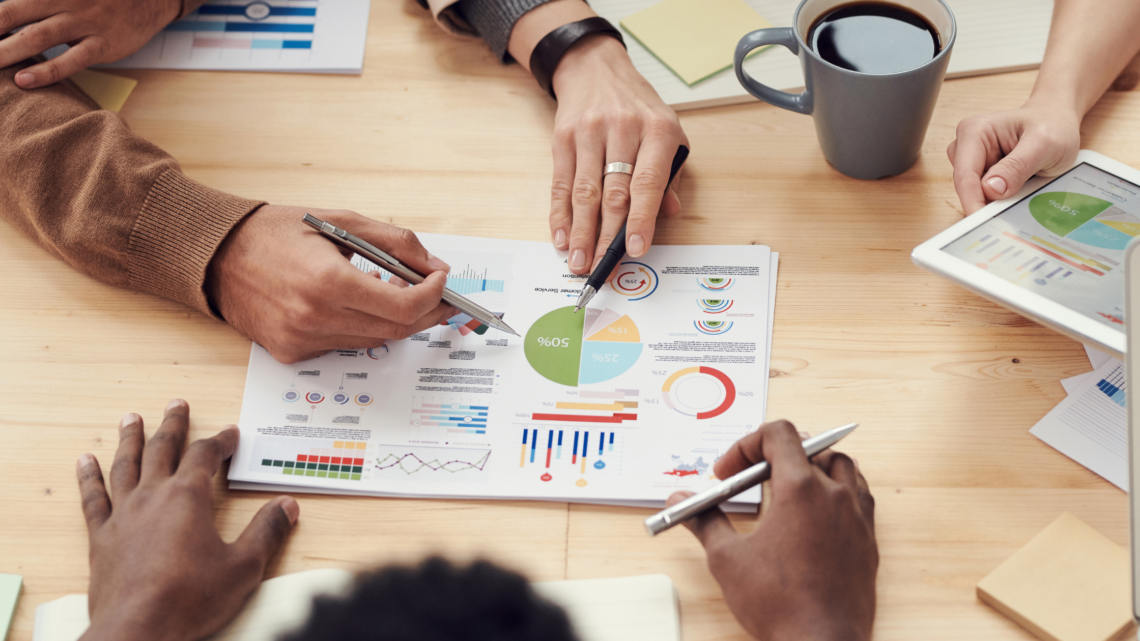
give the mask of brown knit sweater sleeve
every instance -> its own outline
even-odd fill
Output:
[[[204,289],[207,265],[231,228],[262,203],[225,194],[199,184],[183,176],[176,161],[160,149],[131,133],[121,117],[100,109],[70,81],[27,92],[14,85],[14,75],[25,63],[0,70],[0,216],[81,272],[106,283],[156,294],[188,305],[212,316]]]

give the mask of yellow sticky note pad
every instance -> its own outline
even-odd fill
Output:
[[[773,27],[769,22],[741,0],[665,0],[620,21],[621,26],[689,86],[732,67],[734,50],[739,40],[750,31]]]
[[[70,77],[75,83],[102,108],[118,113],[139,82],[133,79],[91,70],[81,70]]]
[[[1129,550],[1117,544],[1069,513],[1065,513],[976,585],[978,597],[1042,639],[1048,641],[1111,641],[1130,635],[1133,628],[1131,601],[1131,568]]]

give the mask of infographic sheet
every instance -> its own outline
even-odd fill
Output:
[[[1083,163],[942,249],[948,253],[988,271],[1018,286],[1035,292],[1108,326],[1122,329],[1124,321],[1124,253],[1129,242],[1140,233],[1140,186]]]
[[[765,414],[775,255],[762,246],[655,246],[644,257],[623,259],[612,281],[578,314],[573,307],[586,279],[569,273],[565,254],[544,243],[422,234],[423,243],[452,266],[447,286],[503,317],[522,337],[506,335],[461,314],[443,325],[376,349],[342,350],[288,366],[277,362],[260,346],[253,344],[240,422],[242,439],[229,473],[233,486],[395,496],[535,499],[657,505],[677,489],[698,490],[714,482],[713,464],[733,442],[760,426]],[[734,508],[756,507],[759,487],[737,497]],[[353,262],[364,269],[378,269],[357,256]]]
[[[137,52],[119,61],[101,66],[109,68],[303,72],[312,73],[362,73],[370,5],[369,0],[210,0],[184,18],[170,24]],[[68,48],[64,46],[49,50],[48,57],[60,55]]]

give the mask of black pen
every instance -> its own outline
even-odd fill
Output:
[[[626,239],[628,219],[606,251],[604,256],[590,275],[584,288],[575,305],[575,313],[586,306],[598,291],[605,283],[608,276],[626,255]],[[690,150],[682,144],[678,149],[672,163],[669,179],[666,186],[666,193],[677,173],[687,158]]]

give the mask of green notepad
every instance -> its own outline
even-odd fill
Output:
[[[773,27],[770,23],[742,0],[664,0],[646,9],[631,15],[620,21],[622,27],[689,86],[693,85],[733,66],[733,57],[736,45],[743,36],[754,30]]]
[[[22,575],[0,574],[0,641],[6,639],[18,602],[22,587]]]

